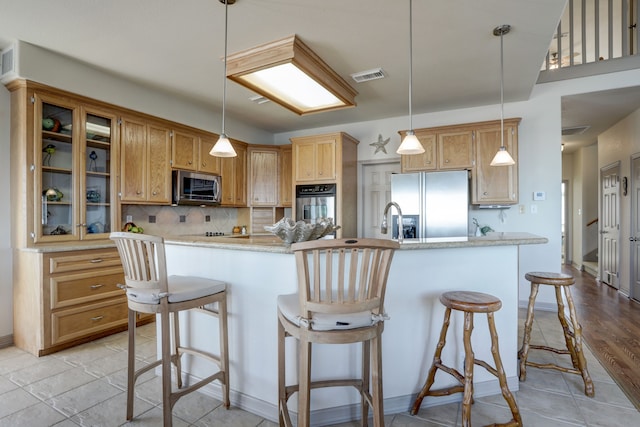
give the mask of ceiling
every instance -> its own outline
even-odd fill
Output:
[[[75,59],[141,84],[220,109],[222,105],[224,40],[224,5],[217,0],[55,0],[0,0],[0,49],[18,39]],[[359,92],[355,108],[300,117],[274,103],[256,104],[249,100],[253,93],[228,80],[226,115],[270,132],[275,133],[346,123],[408,115],[409,61],[409,0],[238,0],[229,9],[228,50],[232,53],[295,33]],[[505,102],[526,100],[530,95],[565,4],[565,0],[455,0],[439,1],[417,0],[413,2],[413,113],[420,113],[499,103],[499,73],[500,41],[491,31],[499,24],[511,24],[512,30],[504,39],[505,75]],[[358,84],[351,80],[350,74],[377,68],[384,69],[387,78]]]

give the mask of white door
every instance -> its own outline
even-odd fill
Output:
[[[602,210],[600,224],[601,224],[600,235],[600,253],[602,257],[601,268],[601,281],[617,289],[619,288],[619,276],[618,272],[619,258],[619,193],[620,182],[619,175],[620,164],[618,163],[601,169],[601,208]]]
[[[632,209],[631,216],[630,245],[631,244],[630,258],[631,270],[631,278],[630,296],[636,300],[640,300],[640,154],[636,154],[632,156],[631,175],[631,205]]]
[[[380,231],[380,227],[382,220],[382,216],[385,206],[391,199],[391,189],[390,180],[391,174],[400,172],[400,160],[392,162],[369,164],[362,164],[362,173],[364,185],[363,192],[363,215],[362,219],[363,229],[363,236],[366,238],[391,238],[390,234],[383,235]]]

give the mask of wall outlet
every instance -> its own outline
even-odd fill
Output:
[[[537,205],[533,204],[530,207],[531,214],[537,214],[538,210]]]
[[[210,222],[211,220],[211,219],[210,215],[205,215],[205,222]]]
[[[127,215],[126,218],[126,222],[133,222],[133,218],[132,215]]]
[[[156,216],[154,215],[149,215],[148,220],[149,223],[156,223]]]
[[[186,215],[180,215],[179,218],[179,222],[182,223],[186,222]]]
[[[525,214],[525,205],[519,205],[519,214]]]

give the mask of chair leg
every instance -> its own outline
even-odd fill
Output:
[[[368,401],[365,397],[365,393],[372,393],[370,376],[371,374],[371,348],[372,344],[371,340],[362,342],[362,371],[361,376],[362,380],[361,399],[361,423],[362,427],[368,427],[368,422],[369,406]],[[375,388],[375,377],[373,381]]]
[[[229,389],[229,372],[228,339],[227,301],[225,292],[224,298],[220,300],[218,304],[218,314],[220,343],[220,369],[224,371],[224,380],[222,383],[222,390],[223,404],[227,410],[230,406]]]
[[[592,397],[595,395],[594,385],[587,368],[587,366],[582,347],[582,329],[577,319],[577,315],[571,293],[569,288],[565,288],[565,292],[570,315],[570,319],[572,323],[575,341],[574,346],[575,357],[577,365],[576,367],[580,372],[584,382],[585,388],[585,395]]]
[[[176,371],[177,385],[178,389],[182,388],[182,373],[181,366],[180,343],[180,335],[179,316],[179,312],[175,312],[169,315],[173,318],[173,333],[174,337],[173,344],[173,361],[176,367]]]
[[[578,369],[578,361],[576,357],[576,353],[574,345],[574,339],[565,315],[565,309],[564,302],[562,296],[562,290],[560,286],[555,286],[555,290],[557,306],[557,316],[562,328],[566,347],[570,355],[571,359],[572,365],[574,369]]]
[[[285,332],[279,318],[278,321],[278,402],[279,424],[280,427],[284,427],[288,425],[285,421],[285,412],[288,412],[287,407],[286,384],[286,371],[285,360],[286,356],[285,351]]]
[[[463,427],[471,427],[471,405],[473,402],[473,373],[475,356],[474,355],[471,344],[471,336],[473,328],[473,313],[469,312],[464,312],[464,320],[463,343],[465,351],[464,382],[464,390],[462,404],[462,423]]]
[[[134,388],[135,384],[134,378],[135,372],[135,346],[136,324],[136,311],[129,309],[128,312],[128,351],[127,374],[127,405],[126,420],[132,420],[133,416]]]
[[[300,354],[299,359],[299,376],[298,380],[299,384],[298,397],[298,427],[310,427],[310,378],[311,358],[312,344],[309,342],[301,339],[299,342],[299,350]]]
[[[380,333],[370,341],[370,345],[373,347],[371,360],[372,364],[371,368],[372,372],[372,390],[373,412],[373,419],[374,427],[384,427],[383,387],[382,364],[382,354],[381,335]],[[362,425],[366,426],[366,422]]]
[[[518,356],[520,360],[520,366],[519,381],[526,381],[526,366],[528,355],[530,348],[531,333],[534,317],[534,310],[535,302],[539,289],[539,284],[535,283],[531,283],[531,291],[528,304],[527,315],[525,322],[523,337],[523,342],[522,346],[518,352]]]
[[[421,404],[424,398],[428,393],[435,380],[435,375],[438,368],[437,366],[442,362],[441,357],[442,350],[446,343],[446,335],[450,323],[451,309],[446,307],[443,324],[438,342],[431,367],[430,367],[427,378],[423,387],[416,399],[411,410],[411,414],[414,415],[419,411]]]
[[[510,390],[509,390],[499,351],[499,342],[494,320],[494,313],[489,312],[487,316],[492,345],[491,350],[495,364],[495,368],[503,396],[510,408],[513,419],[511,419],[517,423],[517,426],[522,426],[522,419],[516,402]]]
[[[161,315],[161,329],[162,377],[162,395],[163,413],[164,427],[172,427],[172,421],[171,388],[171,368],[170,315],[165,307]],[[166,301],[160,304],[166,304]]]

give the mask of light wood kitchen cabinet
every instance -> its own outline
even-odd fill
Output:
[[[474,163],[473,136],[473,131],[469,130],[464,130],[456,131],[452,130],[438,133],[438,167],[440,170],[455,169],[467,169],[472,167]]]
[[[174,129],[172,132],[172,155],[171,166],[175,169],[190,170],[194,171],[197,170],[199,153],[199,136],[192,133],[188,133],[184,131]]]
[[[206,133],[200,136],[199,141],[199,150],[198,171],[208,173],[219,175],[221,174],[221,167],[220,158],[210,155],[209,153],[217,141],[219,137],[218,135]]]
[[[172,159],[171,164],[173,169],[189,170],[214,174],[220,174],[220,158],[212,156],[208,153],[214,145],[218,138],[216,134],[201,132],[192,132],[174,129],[172,132]]]
[[[401,155],[401,168],[402,172],[409,172],[443,170],[451,170],[468,169],[472,168],[474,159],[473,154],[473,129],[460,129],[446,127],[442,128],[436,128],[418,129],[414,131],[416,136],[421,143],[426,152],[414,155]],[[405,137],[407,131],[400,131],[401,140]]]
[[[278,203],[278,194],[279,184],[278,177],[279,155],[280,151],[278,147],[271,147],[251,145],[248,147],[249,179],[249,206],[271,206],[275,207]]]
[[[412,155],[401,155],[401,170],[403,173],[412,172],[437,170],[437,134],[432,132],[418,130],[414,133],[425,150],[424,153]],[[402,131],[400,134],[401,140],[405,138],[406,132]]]
[[[12,99],[12,128],[11,132],[12,181],[17,199],[12,204],[16,209],[12,226],[16,234],[16,247],[30,246],[34,244],[106,239],[112,228],[118,229],[119,219],[119,204],[115,196],[118,152],[118,137],[117,118],[114,111],[102,105],[86,103],[83,98],[69,96],[65,93],[42,85],[19,80],[8,85]]]
[[[16,271],[22,280],[16,281],[14,291],[14,341],[17,346],[35,355],[40,356],[127,328],[127,302],[123,291],[116,286],[124,281],[123,270],[117,250],[113,248],[104,248],[53,252],[19,251],[16,255]]]
[[[299,184],[336,183],[336,210],[334,223],[342,227],[337,232],[335,237],[357,237],[357,145],[359,141],[343,132],[329,134],[291,138],[292,148],[293,177],[294,181],[292,187]],[[296,205],[292,202],[292,217],[296,218]]]
[[[246,172],[247,174],[247,144],[239,141],[230,140],[237,154],[236,157],[221,158],[220,162],[221,166],[221,174],[222,198],[221,205],[226,206],[231,206],[242,207],[247,205]]]
[[[293,192],[292,159],[292,147],[289,145],[280,147],[279,185],[279,206],[286,207],[291,207],[293,198],[292,196]]]
[[[476,136],[476,164],[472,172],[472,203],[480,205],[505,205],[518,203],[518,124],[521,119],[510,119],[504,121],[504,143],[507,150],[516,162],[514,166],[490,166],[491,161],[501,146],[500,129],[500,122],[498,121],[480,126],[475,130]]]
[[[296,142],[293,143],[295,176],[295,182],[304,182],[335,181],[337,176],[336,173],[336,146],[337,144],[336,135],[329,135],[325,136],[308,138],[294,138]]]
[[[171,204],[171,170],[170,166],[171,154],[171,131],[161,123],[152,122],[143,118],[133,117],[122,117],[121,121],[120,182],[121,201],[127,203],[150,204]]]

